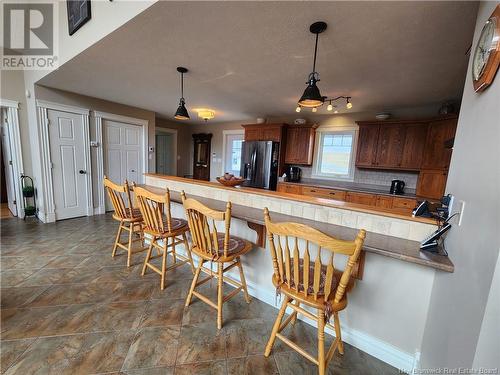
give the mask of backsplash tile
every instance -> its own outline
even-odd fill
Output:
[[[363,169],[355,168],[354,183],[382,186],[389,188],[393,179],[404,180],[406,189],[410,189],[412,190],[416,189],[418,174],[419,173],[413,172],[389,171],[379,170]],[[307,179],[311,179],[312,167],[305,167],[301,166],[302,174],[302,178]]]

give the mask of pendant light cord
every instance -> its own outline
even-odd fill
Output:
[[[315,48],[314,52],[313,69],[312,73],[315,75],[316,71],[315,72],[316,60],[317,53],[318,41],[319,35],[317,32],[316,35]]]
[[[181,99],[184,100],[183,89],[183,74],[185,74],[181,72]]]

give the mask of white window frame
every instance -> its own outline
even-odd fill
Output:
[[[226,151],[227,143],[227,136],[230,135],[242,135],[244,138],[244,130],[236,129],[234,130],[223,130],[223,140],[222,159],[221,174],[222,176],[225,172]]]
[[[358,128],[354,126],[349,126],[345,127],[325,127],[316,129],[315,146],[315,151],[313,161],[313,165],[311,178],[316,179],[323,179],[347,181],[354,181],[355,165],[355,161],[358,139]],[[321,150],[321,142],[325,134],[348,134],[353,136],[353,144],[351,150],[349,169],[348,175],[332,174],[321,173],[320,171],[321,157],[322,159]]]

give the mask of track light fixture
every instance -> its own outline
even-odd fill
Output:
[[[300,107],[307,107],[312,108],[313,113],[317,111],[317,107],[323,105],[325,101],[329,102],[327,109],[328,111],[332,111],[334,107],[331,102],[342,98],[347,100],[346,105],[347,109],[352,109],[352,103],[350,102],[351,96],[341,96],[330,99],[326,96],[322,96],[317,85],[320,80],[318,71],[316,73],[316,64],[318,44],[319,34],[323,32],[327,29],[327,23],[319,21],[312,24],[309,29],[311,33],[315,34],[315,45],[312,72],[309,74],[307,82],[306,81],[307,86],[298,102],[298,107],[296,108],[296,112],[300,112]]]

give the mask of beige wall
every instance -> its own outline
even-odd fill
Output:
[[[23,172],[27,175],[32,176],[33,170],[31,166],[31,150],[29,138],[29,133],[27,115],[28,117],[27,110],[23,72],[19,70],[11,70],[13,71],[2,70],[0,73],[0,79],[1,83],[0,90],[0,98],[19,102],[19,123],[21,139],[24,170]]]
[[[500,246],[499,230],[500,226],[500,154],[498,148],[500,137],[500,79],[498,75],[492,85],[482,93],[478,94],[473,91],[470,69],[467,75],[453,153],[446,190],[458,199],[466,202],[464,215],[460,226],[455,225],[447,235],[446,246],[451,258],[455,265],[455,272],[451,274],[436,273],[424,335],[421,365],[425,368],[434,367],[460,367],[471,368],[474,358]],[[482,27],[498,2],[482,2],[479,8],[474,39],[474,46],[478,39]],[[499,366],[498,336],[490,344],[496,347],[496,361]]]

